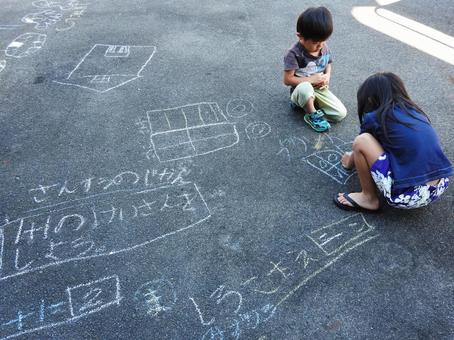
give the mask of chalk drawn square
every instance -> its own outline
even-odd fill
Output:
[[[238,143],[239,137],[235,125],[229,122],[215,102],[204,102],[172,108],[148,111],[147,116],[149,125],[150,137],[150,144],[160,162],[177,160],[206,154],[230,147]]]
[[[67,288],[71,317],[79,317],[105,308],[113,304],[119,304],[121,299],[120,292],[120,283],[117,275],[109,277],[103,278],[95,281]]]
[[[140,46],[118,45],[95,44],[70,73],[65,79],[58,80],[54,80],[56,83],[84,88],[103,93],[128,83],[141,77],[141,73],[153,56],[156,50],[156,46]]]
[[[121,46],[115,45],[110,45],[107,49],[104,55],[106,56],[104,57],[119,58],[125,58],[129,57],[130,53],[130,46],[125,46],[119,45]]]
[[[355,215],[345,218],[337,222],[335,222],[317,229],[306,235],[308,237],[327,255],[332,255],[355,243],[355,241],[359,239],[366,234],[374,230],[374,227],[370,226],[364,218],[362,214],[355,214]]]

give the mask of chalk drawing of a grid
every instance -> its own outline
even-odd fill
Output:
[[[304,158],[303,160],[313,167],[317,169],[331,178],[337,182],[341,184],[345,184],[354,173],[353,171],[348,171],[343,168],[341,164],[342,155],[339,151],[333,150],[323,150],[312,154]]]
[[[239,136],[235,125],[229,122],[216,102],[201,102],[172,108],[147,111],[147,115],[150,131],[150,138],[151,146],[160,162],[170,161],[208,154],[216,151],[231,147],[239,142]]]

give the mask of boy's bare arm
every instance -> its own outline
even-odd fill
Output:
[[[329,85],[329,83],[331,75],[332,68],[332,64],[331,63],[327,65],[325,69],[324,73],[326,76],[324,84],[327,85]]]
[[[296,86],[301,83],[304,82],[308,82],[314,85],[322,83],[325,79],[326,75],[319,73],[314,74],[308,77],[304,77],[296,76],[295,74],[295,70],[284,70],[284,74],[283,79],[284,84],[288,86]]]

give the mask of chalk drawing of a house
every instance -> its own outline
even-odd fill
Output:
[[[147,116],[149,124],[151,146],[160,162],[169,161],[197,156],[206,154],[230,147],[238,143],[239,136],[235,125],[228,121],[216,102],[203,102],[178,107],[159,110],[148,111]]]
[[[128,83],[141,77],[141,73],[153,56],[156,50],[156,46],[140,46],[118,45],[95,44],[70,73],[65,79],[58,80],[54,80],[54,82],[65,85],[70,85],[88,89],[103,93]]]

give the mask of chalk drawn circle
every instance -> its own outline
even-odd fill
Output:
[[[158,317],[165,313],[172,311],[177,299],[173,284],[167,280],[163,279],[156,279],[158,280],[149,281],[141,285],[136,291],[134,295],[134,299],[138,305],[138,309],[145,311],[146,314],[152,317]]]
[[[328,155],[328,162],[333,163],[337,163],[339,160],[339,154],[335,153],[332,153]]]
[[[245,130],[248,138],[251,139],[258,139],[263,138],[268,135],[271,131],[271,128],[267,123],[263,122],[253,122],[255,123],[250,123],[246,128]]]
[[[228,102],[226,109],[227,114],[231,117],[234,118],[241,118],[253,112],[254,110],[253,104],[250,101],[242,99],[233,99]]]
[[[322,170],[323,170],[329,167],[330,165],[329,163],[322,159],[319,161],[319,165]]]

